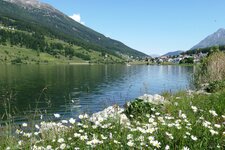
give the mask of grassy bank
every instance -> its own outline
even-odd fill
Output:
[[[43,122],[39,124],[23,123],[13,136],[0,136],[0,149],[43,149],[95,149],[99,150],[112,149],[183,149],[192,149],[225,149],[225,129],[224,125],[225,119],[225,90],[209,95],[181,92],[172,95],[167,93],[163,94],[167,102],[167,103],[161,105],[157,105],[140,100],[135,100],[128,103],[122,115],[104,120],[100,118],[94,122],[89,121],[89,116],[84,114],[79,116],[80,121],[76,121],[72,118],[56,122]],[[56,118],[60,119],[59,115],[55,114]]]

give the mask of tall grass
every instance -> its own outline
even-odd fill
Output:
[[[206,58],[204,59],[202,63],[198,66],[194,75],[194,81],[196,86],[207,83],[211,83],[215,81],[220,81],[225,79],[225,53],[223,52],[216,52],[211,54]]]

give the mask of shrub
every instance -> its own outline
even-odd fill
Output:
[[[215,92],[220,91],[220,90],[225,88],[225,80],[221,80],[223,81],[215,81],[209,84],[207,88],[206,89],[207,92]]]
[[[202,62],[196,69],[194,76],[194,82],[197,87],[198,87],[203,84],[207,83],[211,83],[217,81],[221,81],[225,79],[225,53],[223,52],[216,52],[211,54],[206,58],[202,61]]]
[[[22,63],[22,62],[21,58],[18,57],[12,60],[11,61],[12,64],[18,64]]]
[[[135,101],[129,102],[126,104],[124,113],[125,113],[128,118],[133,119],[141,120],[142,116],[146,116],[144,115],[148,114],[150,115],[153,114],[155,110],[159,110],[160,107],[161,109],[161,105],[156,105],[149,103],[147,103],[140,99],[136,99]]]

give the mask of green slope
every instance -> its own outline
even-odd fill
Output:
[[[129,47],[118,41],[108,38],[101,34],[89,28],[78,23],[70,18],[59,11],[48,5],[43,4],[43,7],[38,8],[34,7],[27,7],[20,5],[14,4],[1,0],[0,3],[0,20],[4,22],[4,25],[8,26],[12,26],[20,30],[31,32],[37,32],[43,35],[46,35],[53,38],[62,40],[68,43],[79,46],[87,50],[92,49],[92,50],[113,55],[117,57],[121,57],[123,55],[138,57],[145,57],[146,55]]]

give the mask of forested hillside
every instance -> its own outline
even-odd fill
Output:
[[[142,53],[132,49],[128,47],[121,42],[110,39],[99,33],[78,23],[54,8],[46,4],[41,4],[41,7],[24,6],[20,4],[11,3],[6,1],[0,0],[0,24],[1,28],[0,33],[0,44],[7,46],[15,46],[34,50],[38,52],[42,52],[47,53],[57,58],[59,54],[72,60],[73,57],[77,57],[87,61],[97,61],[104,62],[105,60],[113,62],[116,57],[116,61],[123,61],[127,57],[131,56],[136,57],[145,57],[146,55]],[[92,52],[99,57],[93,57]],[[108,59],[108,55],[110,56]]]

